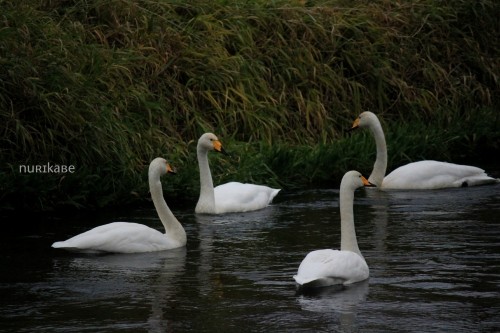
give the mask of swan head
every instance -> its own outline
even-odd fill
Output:
[[[343,177],[341,183],[341,188],[347,188],[353,191],[361,187],[375,187],[375,185],[369,182],[360,172],[356,171],[352,170],[354,171],[348,171]]]
[[[174,168],[163,158],[159,157],[157,157],[150,163],[149,170],[149,176],[157,175],[161,176],[166,174],[169,173],[176,173]]]
[[[378,120],[377,116],[373,113],[369,111],[364,111],[366,112],[362,112],[354,122],[350,130],[354,130],[358,128],[362,128],[369,127],[370,125]]]
[[[212,133],[205,133],[199,138],[197,146],[199,150],[201,149],[206,151],[213,150],[227,155],[227,153],[222,146],[222,144],[217,137],[217,136]]]

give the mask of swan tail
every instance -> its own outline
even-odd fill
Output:
[[[500,179],[490,177],[485,174],[483,175],[469,177],[462,179],[457,182],[457,186],[462,187],[474,186],[478,186],[490,184],[500,183]]]
[[[65,244],[65,242],[59,241],[57,242],[55,242],[52,244],[52,248],[63,248],[68,247]]]
[[[271,193],[269,197],[269,201],[268,204],[272,204],[271,203],[273,200],[281,190],[282,189],[272,189]]]
[[[336,277],[304,278],[301,277],[297,275],[294,275],[293,277],[298,285],[302,288],[313,288],[329,286],[334,285],[340,285],[345,283],[346,281],[345,279]]]
[[[80,253],[95,254],[106,253],[106,251],[102,251],[102,250],[87,248],[89,249],[73,246],[67,245],[65,241],[60,241],[52,244],[52,248],[60,249],[71,252]]]

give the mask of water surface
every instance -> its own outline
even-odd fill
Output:
[[[480,187],[434,191],[399,191],[383,192],[376,189],[359,189],[355,196],[355,219],[359,245],[370,267],[370,280],[347,287],[333,287],[305,293],[298,292],[292,278],[304,256],[310,251],[323,248],[338,248],[340,241],[338,190],[313,190],[279,194],[274,205],[257,212],[216,216],[195,215],[192,208],[171,208],[184,226],[188,236],[188,247],[175,250],[142,254],[82,255],[51,249],[52,242],[62,240],[98,225],[114,221],[139,222],[161,230],[153,208],[87,215],[32,217],[28,224],[15,217],[2,218],[13,228],[1,234],[0,313],[0,331],[13,332],[366,332],[500,332],[500,185]]]

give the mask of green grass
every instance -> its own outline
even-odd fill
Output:
[[[374,156],[373,142],[367,133],[346,135],[346,130],[361,111],[370,110],[380,115],[386,128],[391,167],[424,157],[460,162],[482,157],[484,152],[499,152],[500,44],[497,13],[500,9],[497,1],[460,0],[447,2],[428,0],[408,2],[380,1],[133,1],[129,0],[59,1],[24,0],[12,2],[0,1],[0,208],[51,209],[57,207],[101,207],[147,199],[146,168],[152,158],[165,155],[179,170],[177,177],[169,177],[168,194],[193,199],[197,196],[198,176],[194,147],[199,136],[206,131],[215,132],[233,153],[232,158],[212,157],[215,183],[232,179],[264,183],[289,188],[336,184],[347,168],[369,172]],[[47,163],[75,165],[77,173],[62,175],[19,175],[18,165]]]

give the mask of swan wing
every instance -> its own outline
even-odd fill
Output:
[[[310,252],[303,260],[300,265],[297,274],[293,277],[297,283],[302,286],[318,287],[339,284],[349,284],[364,280],[369,277],[369,269],[364,259],[356,253],[349,251],[342,251],[326,249],[324,250],[318,250]]]
[[[61,248],[73,251],[84,252],[102,252],[125,253],[133,253],[157,251],[170,249],[182,246],[159,231],[141,224],[124,222],[115,222],[99,226],[61,242],[56,242],[51,246],[54,248]]]
[[[433,189],[453,187],[470,186],[481,185],[500,181],[488,176],[483,169],[477,167],[430,160],[425,161],[413,162],[396,169],[384,178],[382,188],[389,189]]]
[[[214,188],[215,201],[216,207],[216,213],[241,212],[256,210],[267,207],[278,193],[281,189],[274,189],[266,186],[235,182],[230,182],[218,186]]]

